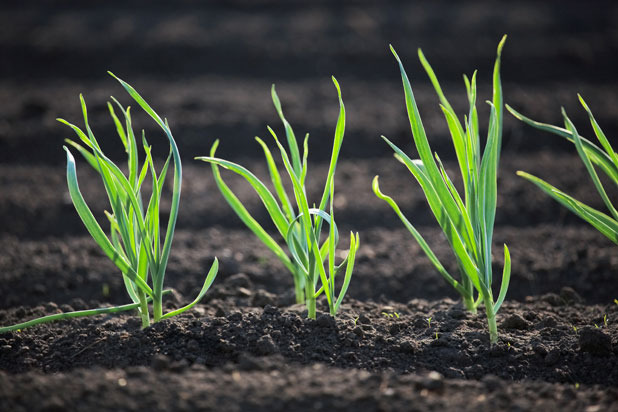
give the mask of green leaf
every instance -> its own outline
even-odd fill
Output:
[[[392,46],[391,50],[397,61],[400,69],[404,91],[406,105],[414,141],[420,157],[427,171],[426,174],[439,200],[450,221],[459,229],[458,223],[463,223],[461,235],[467,245],[474,245],[474,239],[472,228],[463,221],[458,211],[457,206],[451,195],[433,158],[432,152],[427,139],[420,115],[409,80],[402,63]]]
[[[349,250],[347,258],[346,256],[347,263],[345,275],[343,283],[336,302],[334,306],[334,313],[336,314],[342,301],[346,294],[350,283],[353,270],[354,266],[355,258],[356,253],[360,245],[359,242],[359,236],[357,232],[355,236],[351,231],[350,249]],[[333,273],[333,280],[335,275]]]
[[[478,269],[469,253],[475,254],[475,246],[473,242],[468,246],[460,232],[461,228],[470,224],[464,221],[467,218],[465,214],[454,213],[456,220],[452,221],[446,210],[431,181],[424,163],[411,160],[403,151],[383,136],[383,138],[393,149],[397,154],[400,161],[405,164],[421,186],[431,209],[454,251],[456,256],[461,262],[462,266],[465,270],[465,274],[470,277],[477,288],[481,288],[478,279]]]
[[[281,120],[284,125],[289,149],[291,154],[294,174],[299,178],[301,174],[301,164],[299,151],[295,136],[291,126],[283,114],[281,104],[278,96],[275,90],[275,86],[273,83],[271,90],[271,96],[276,110]]]
[[[434,266],[447,282],[463,296],[470,296],[470,294],[467,290],[463,288],[461,284],[451,276],[438,259],[422,236],[403,214],[395,201],[390,197],[382,193],[379,186],[379,179],[376,175],[373,180],[372,187],[373,191],[377,197],[388,203],[420,246]]]
[[[277,167],[270,151],[267,146],[260,138],[256,137],[256,141],[260,144],[264,152],[272,182],[278,197],[283,207],[287,221],[293,219],[294,215],[294,210],[283,186],[281,178]]]
[[[71,198],[76,209],[82,221],[93,238],[112,262],[142,290],[149,296],[153,295],[152,289],[141,279],[129,264],[115,249],[97,222],[84,200],[79,189],[76,173],[75,161],[68,148],[64,147],[67,154],[67,181]]]
[[[572,212],[589,223],[615,243],[618,244],[618,222],[607,215],[592,208],[580,202],[563,192],[541,179],[524,172],[518,170],[517,174],[533,183]]]
[[[346,115],[345,106],[343,102],[341,90],[339,84],[333,75],[332,80],[337,91],[339,104],[340,108],[334,136],[333,147],[328,171],[323,193],[321,200],[319,204],[319,209],[324,210],[327,204],[329,195],[331,182],[333,181],[340,151],[344,137],[345,131]]]
[[[219,169],[217,166],[218,162],[215,162],[202,157],[196,157],[197,160],[201,160],[212,163],[211,164],[215,181],[221,192],[228,203],[243,222],[282,262],[292,273],[295,273],[295,267],[283,250],[276,242],[249,213],[240,201],[226,184],[221,177]],[[217,139],[211,148],[210,159],[215,160],[214,156],[219,143]]]
[[[109,102],[108,101],[107,105],[110,115],[111,116],[116,127],[117,132],[122,142],[126,152],[129,153],[129,149],[130,150],[128,145],[126,136],[125,131],[122,124],[119,119],[116,115],[113,107],[111,103]]]
[[[602,184],[586,152],[583,147],[581,140],[574,125],[568,117],[563,108],[562,112],[567,128],[574,138],[576,149],[590,176],[599,194],[612,215],[614,219],[618,219],[618,213],[612,204],[604,189]]]
[[[73,147],[79,151],[79,152],[95,171],[100,174],[101,173],[99,165],[97,160],[95,156],[90,153],[89,151],[79,144],[69,139],[65,139],[65,142]]]
[[[279,141],[274,131],[269,127],[268,129],[275,140],[276,143],[280,150],[281,156],[285,167],[291,180],[296,201],[300,214],[305,237],[306,244],[310,247],[313,244],[309,233],[312,227],[308,203],[306,196],[305,189],[301,184],[297,176],[294,172],[288,156],[283,146]],[[283,232],[282,235],[287,236]]]
[[[190,309],[198,303],[199,303],[214,281],[218,272],[219,265],[216,257],[214,262],[209,271],[208,275],[206,276],[205,281],[198,295],[194,301],[187,305],[179,309],[170,312],[162,316],[161,319],[167,319],[182,313]]]
[[[503,302],[505,298],[508,288],[510,280],[511,270],[511,260],[509,250],[505,243],[504,248],[504,265],[501,286],[498,298],[494,305],[494,313],[497,313]]]
[[[595,132],[595,134],[616,168],[618,168],[618,156],[612,147],[604,133],[598,124],[591,111],[586,103],[579,93],[578,96],[580,102],[586,111],[589,117],[591,125],[592,125]]]
[[[272,194],[268,189],[252,172],[240,165],[223,159],[217,158],[211,155],[210,157],[197,157],[194,159],[199,160],[220,166],[242,176],[253,188],[266,208],[270,216],[281,235],[285,237],[288,222]],[[216,150],[217,141],[213,147]],[[211,149],[211,154],[214,154],[214,150]]]
[[[583,147],[592,162],[601,168],[614,182],[618,182],[618,165],[614,164],[612,158],[600,148],[589,140],[579,135]],[[508,105],[505,106],[513,116],[527,124],[538,129],[552,133],[562,137],[575,144],[574,136],[568,130],[548,124],[538,122],[524,116]]]
[[[500,74],[500,70],[502,50],[508,36],[505,34],[499,43],[497,50],[497,57],[494,65],[493,80],[493,100],[492,98],[493,105],[496,109],[496,115],[498,127],[498,131],[497,132],[498,136],[502,136],[503,114],[503,103],[502,88]],[[501,138],[498,145],[498,152],[501,152]]]

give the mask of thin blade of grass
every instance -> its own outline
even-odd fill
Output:
[[[597,137],[602,146],[605,150],[608,155],[612,160],[614,165],[618,168],[618,156],[612,147],[609,141],[597,122],[595,118],[590,109],[584,100],[581,95],[577,94],[580,102],[586,111],[589,117],[590,122]]]
[[[129,148],[126,136],[125,131],[122,124],[117,116],[111,103],[108,101],[107,105],[109,113],[112,118],[117,131],[117,133],[121,140],[125,149],[125,153],[129,153]]]
[[[377,197],[388,203],[420,246],[434,266],[447,282],[463,296],[468,296],[468,293],[457,280],[454,279],[443,266],[422,236],[403,214],[400,209],[397,203],[390,197],[381,192],[379,185],[378,176],[373,179],[372,187],[373,191]]]
[[[77,126],[61,118],[57,118],[56,120],[61,123],[71,128],[76,134],[83,143],[88,147],[92,149],[92,144],[84,132]]]
[[[464,139],[464,132],[456,117],[455,113],[450,111],[445,106],[441,105],[440,106],[444,114],[454,146],[461,174],[462,174],[464,185],[464,192],[468,192],[467,186],[469,181],[468,177],[469,173],[469,169],[467,157],[466,147]]]
[[[511,272],[511,262],[510,253],[508,248],[506,244],[504,246],[504,265],[501,286],[498,297],[494,305],[494,313],[497,313],[503,302],[505,298],[508,288],[510,280]]]
[[[330,196],[329,194],[330,202],[330,213],[329,236],[330,241],[329,242],[328,267],[329,271],[329,278],[331,298],[330,303],[334,302],[335,298],[335,251],[338,239],[335,235],[335,223],[333,202],[334,194],[334,179],[331,179],[330,184]]]
[[[563,192],[541,179],[519,170],[517,174],[533,183],[572,212],[589,223],[615,243],[618,244],[618,223],[609,216],[590,207],[580,202]]]
[[[269,127],[267,128],[273,137],[280,151],[283,162],[292,183],[296,202],[300,213],[302,225],[304,230],[305,240],[308,247],[310,248],[313,243],[309,233],[312,227],[308,203],[304,187],[301,184],[294,172],[287,153],[285,149],[278,139],[274,131]],[[318,246],[318,254],[319,252],[319,244]],[[283,234],[281,235],[288,236]]]
[[[408,169],[413,175],[421,186],[425,195],[430,208],[452,247],[455,251],[456,256],[460,257],[466,273],[470,276],[474,277],[474,273],[478,273],[478,269],[469,253],[475,253],[475,242],[467,242],[463,239],[459,229],[469,224],[462,222],[467,217],[458,213],[453,213],[456,220],[452,221],[450,216],[446,211],[442,200],[437,193],[428,175],[425,165],[421,161],[422,167],[413,161],[400,149],[386,138],[382,136],[385,141],[391,146],[398,156],[398,160],[405,164]],[[477,274],[475,284],[480,288]]]
[[[297,177],[300,177],[301,173],[301,163],[299,150],[293,130],[291,126],[285,117],[283,113],[281,104],[278,96],[275,89],[275,85],[273,83],[271,90],[271,95],[273,103],[280,118],[284,126],[286,134],[288,145],[292,159],[292,163],[293,167],[292,169]]]
[[[618,181],[618,165],[614,165],[612,158],[600,148],[589,140],[579,135],[583,147],[592,162],[598,166],[614,181]],[[556,126],[535,121],[519,113],[507,104],[506,107],[509,112],[515,117],[525,123],[537,129],[552,133],[562,137],[575,144],[574,136],[567,130]]]
[[[256,141],[260,144],[264,152],[269,171],[270,177],[278,197],[283,207],[284,212],[288,221],[292,220],[294,216],[294,210],[283,185],[280,174],[278,170],[275,162],[269,149],[263,140],[256,136]]]
[[[356,236],[351,232],[350,248],[349,249],[348,255],[346,258],[347,262],[345,275],[343,283],[334,307],[334,311],[336,314],[348,290],[352,275],[355,261],[355,256],[357,251],[359,247],[359,237],[357,232]],[[333,280],[335,275],[333,274]]]
[[[144,282],[130,266],[128,262],[117,252],[97,222],[84,200],[79,189],[76,173],[75,161],[69,150],[65,147],[67,154],[67,179],[70,195],[74,205],[82,221],[93,238],[109,259],[139,287],[147,294],[152,296],[153,292],[151,288]]]
[[[414,96],[411,85],[402,63],[393,47],[391,45],[391,51],[397,60],[400,70],[404,91],[406,106],[413,136],[414,142],[420,157],[427,170],[426,174],[430,181],[446,213],[457,228],[456,222],[462,218],[460,217],[455,202],[452,198],[446,185],[443,181],[439,170],[433,159],[433,157]],[[474,238],[473,233],[468,225],[464,225],[462,235],[467,245],[474,245]]]
[[[488,136],[487,144],[482,158],[479,179],[480,205],[479,212],[482,214],[478,220],[481,224],[481,239],[483,251],[483,260],[484,266],[485,284],[490,286],[492,281],[491,267],[492,255],[492,245],[497,199],[497,173],[500,141],[498,120],[497,115],[497,109],[490,103],[491,109]]]
[[[505,34],[499,43],[497,50],[497,55],[494,66],[493,77],[493,96],[492,101],[493,105],[496,109],[496,118],[498,126],[498,136],[502,136],[503,122],[503,98],[500,74],[500,70],[502,51],[508,35]],[[501,151],[501,139],[499,139],[498,150],[499,154]]]
[[[167,319],[182,313],[190,309],[198,303],[199,303],[214,281],[218,272],[219,265],[216,257],[203,284],[203,285],[198,295],[194,301],[187,305],[183,307],[173,311],[169,312],[161,317],[161,319]]]
[[[598,192],[614,219],[618,219],[618,213],[607,195],[599,178],[586,152],[583,147],[581,139],[574,125],[568,117],[562,108],[562,112],[567,128],[574,138],[576,149],[590,176]]]
[[[95,156],[90,153],[89,151],[79,144],[69,139],[65,139],[64,141],[79,151],[79,152],[95,171],[100,174],[100,168],[97,160]]]
[[[295,270],[294,266],[284,251],[277,243],[262,227],[250,214],[240,201],[223,180],[216,162],[210,162],[212,168],[215,181],[221,192],[228,203],[243,222],[282,262],[293,274]],[[212,146],[210,154],[213,159],[219,142],[218,139]],[[203,160],[203,158],[198,157],[195,159]]]
[[[288,223],[275,198],[265,185],[251,172],[247,169],[240,165],[226,160],[211,156],[209,157],[197,157],[194,159],[199,160],[223,167],[224,168],[242,176],[251,186],[255,190],[268,212],[275,225],[282,236],[285,236]],[[211,148],[211,153],[214,153]],[[217,148],[213,145],[215,149]]]
[[[173,154],[174,168],[173,191],[168,223],[158,271],[153,277],[153,284],[156,291],[161,291],[170,251],[178,213],[178,209],[181,191],[182,173],[182,165],[177,146],[167,122],[162,120],[159,116],[132,86],[117,77],[112,72],[107,72],[113,77],[120,82],[120,83],[130,95],[140,106],[145,111],[154,119],[167,135]]]
[[[334,178],[338,158],[344,137],[345,131],[346,115],[345,106],[343,102],[341,90],[338,82],[334,76],[332,76],[332,80],[337,92],[340,109],[335,130],[333,145],[329,167],[322,197],[319,205],[319,209],[324,210],[327,204],[329,195],[329,190],[331,182]],[[319,227],[319,222],[317,222],[315,226]]]

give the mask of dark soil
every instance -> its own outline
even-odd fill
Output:
[[[615,28],[618,6],[608,1],[589,8],[578,2],[387,2],[297,2],[267,0],[200,3],[186,0],[173,3],[132,1],[54,4],[43,2],[37,7],[0,5],[0,284],[0,326],[48,314],[129,302],[120,275],[86,233],[67,195],[62,141],[71,131],[55,122],[56,116],[80,124],[78,93],[84,92],[93,129],[111,157],[121,159],[122,149],[114,135],[104,104],[111,93],[128,105],[127,95],[105,73],[108,68],[134,85],[171,124],[183,156],[184,175],[181,211],[165,284],[175,290],[165,303],[172,309],[194,299],[215,256],[222,262],[219,275],[204,299],[193,311],[142,330],[135,314],[71,320],[0,335],[0,411],[107,410],[254,410],[258,411],[335,410],[477,410],[618,411],[618,256],[615,245],[517,176],[515,170],[525,170],[547,180],[594,207],[604,209],[572,145],[530,129],[506,114],[495,237],[495,274],[502,272],[502,243],[512,250],[513,272],[507,298],[498,315],[499,343],[490,348],[484,313],[469,315],[388,206],[371,193],[371,179],[378,174],[383,192],[393,195],[451,273],[457,273],[456,263],[414,180],[378,136],[382,133],[413,154],[398,71],[387,45],[393,43],[407,66],[431,144],[454,176],[457,170],[449,138],[432,89],[416,58],[416,47],[422,47],[457,111],[463,113],[466,96],[460,74],[479,68],[479,97],[487,100],[495,47],[502,34],[508,33],[502,72],[506,102],[536,119],[559,124],[563,104],[584,136],[591,134],[584,111],[577,105],[576,92],[583,94],[608,136],[618,136],[618,36]],[[309,198],[321,195],[337,112],[336,93],[328,77],[333,73],[340,82],[347,111],[346,135],[337,172],[335,204],[340,231],[360,231],[361,244],[349,293],[336,320],[325,314],[325,302],[319,302],[317,320],[307,320],[302,307],[294,304],[291,275],[243,225],[218,193],[209,165],[191,160],[207,153],[215,138],[221,138],[219,153],[267,178],[261,150],[251,136],[266,136],[266,123],[284,133],[270,103],[270,85],[275,81],[287,115],[298,135],[310,132]],[[98,179],[81,161],[78,165],[81,190],[99,218],[107,204]],[[227,173],[224,178],[258,220],[270,229],[267,215],[255,193],[240,179]],[[146,129],[158,157],[168,149],[145,116],[135,113],[137,127]],[[479,110],[485,125],[487,108]]]

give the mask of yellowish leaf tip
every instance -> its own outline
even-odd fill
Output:
[[[393,44],[389,44],[390,49],[392,53],[398,62],[400,62],[400,61],[399,57],[397,53],[392,45]]]
[[[506,41],[508,35],[504,34],[498,46],[497,53],[500,58],[502,51],[502,50]]]

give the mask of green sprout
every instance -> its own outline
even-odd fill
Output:
[[[603,318],[603,322],[605,327],[607,328],[608,326],[608,321],[607,314],[605,314]]]
[[[414,140],[420,159],[413,160],[387,138],[382,136],[395,152],[395,157],[406,166],[420,184],[430,207],[445,235],[455,255],[461,275],[461,282],[454,279],[440,262],[422,236],[403,214],[396,202],[390,197],[380,192],[378,176],[373,179],[373,192],[390,205],[419,244],[443,278],[460,293],[466,308],[474,314],[482,301],[486,311],[491,345],[497,342],[497,329],[495,316],[503,302],[508,288],[511,270],[509,249],[504,244],[504,267],[499,297],[494,301],[492,290],[492,245],[497,196],[497,174],[502,136],[503,101],[500,74],[501,52],[507,36],[504,36],[498,46],[493,75],[493,101],[488,103],[491,108],[487,141],[482,157],[476,103],[476,70],[470,79],[464,75],[470,109],[468,116],[464,117],[463,126],[442,91],[436,75],[419,48],[418,55],[439,97],[453,142],[463,181],[464,197],[463,200],[445,170],[437,154],[433,157],[409,80],[399,57],[391,45],[391,50],[398,62],[402,78],[408,115]],[[478,295],[475,300],[475,289]]]
[[[607,175],[614,185],[618,185],[618,155],[613,149],[594,117],[590,109],[582,97],[578,94],[579,101],[587,113],[594,132],[601,145],[601,148],[589,140],[579,135],[574,125],[562,107],[562,114],[566,129],[532,120],[522,115],[507,105],[507,109],[518,119],[538,129],[551,132],[560,136],[575,144],[576,149],[590,176],[596,189],[610,213],[609,215],[592,208],[567,194],[541,179],[525,172],[519,170],[517,174],[538,186],[542,190],[561,204],[594,227],[613,242],[618,245],[618,212],[610,200],[595,169],[595,165]]]
[[[431,328],[431,323],[432,317],[428,317],[430,318],[426,318],[426,320],[428,324],[428,328]]]
[[[85,99],[80,97],[86,132],[63,119],[57,119],[74,130],[81,143],[66,139],[67,144],[75,148],[101,177],[112,211],[104,211],[110,225],[110,237],[106,235],[87,205],[80,191],[78,184],[75,159],[68,148],[64,147],[67,157],[67,179],[70,197],[87,230],[106,255],[122,272],[125,288],[133,303],[119,306],[54,314],[11,326],[0,328],[0,333],[16,330],[56,320],[119,312],[138,309],[142,322],[142,327],[147,327],[152,322],[148,303],[152,303],[152,321],[156,322],[179,314],[191,308],[200,301],[214,280],[218,270],[218,262],[216,258],[196,299],[182,308],[163,314],[162,297],[169,292],[162,289],[177,218],[181,190],[182,168],[178,150],[167,121],[161,119],[142,97],[128,84],[111,73],[145,112],[151,116],[166,134],[170,145],[170,152],[161,170],[157,175],[151,153],[151,149],[142,131],[142,140],[145,157],[144,164],[139,168],[136,139],[132,126],[130,107],[124,108],[116,99],[112,98],[124,116],[124,125],[116,115],[113,104],[108,103],[109,110],[128,157],[128,177],[103,152],[89,125]],[[171,159],[173,163],[173,187],[170,213],[163,244],[161,246],[160,218],[159,213],[163,186]],[[150,171],[152,178],[152,191],[146,205],[142,194],[142,185]]]
[[[278,147],[286,171],[291,181],[296,205],[295,210],[286,192],[279,172],[270,150],[264,141],[256,137],[264,152],[270,175],[277,197],[252,172],[240,165],[214,156],[220,141],[214,143],[208,157],[197,157],[196,159],[211,163],[215,180],[221,192],[234,211],[245,224],[279,259],[293,275],[297,303],[306,302],[309,318],[316,318],[316,298],[325,293],[328,302],[330,314],[335,316],[349,286],[359,243],[358,233],[351,233],[349,250],[347,256],[339,265],[335,265],[335,251],[340,237],[335,222],[333,205],[334,191],[334,176],[338,158],[344,135],[346,114],[338,82],[332,78],[338,94],[340,109],[336,127],[330,164],[322,196],[318,207],[309,207],[305,185],[307,176],[308,134],[304,138],[302,158],[291,126],[283,115],[280,101],[273,86],[271,92],[273,102],[277,112],[285,128],[289,152],[284,148],[273,129],[267,127]],[[264,204],[275,226],[287,245],[291,258],[251,215],[223,180],[220,173],[219,166],[243,176],[254,189]],[[338,296],[336,295],[335,278],[344,266],[345,273],[342,285]],[[324,221],[330,226],[327,235],[321,246],[319,242]],[[316,290],[319,279],[323,286]]]

